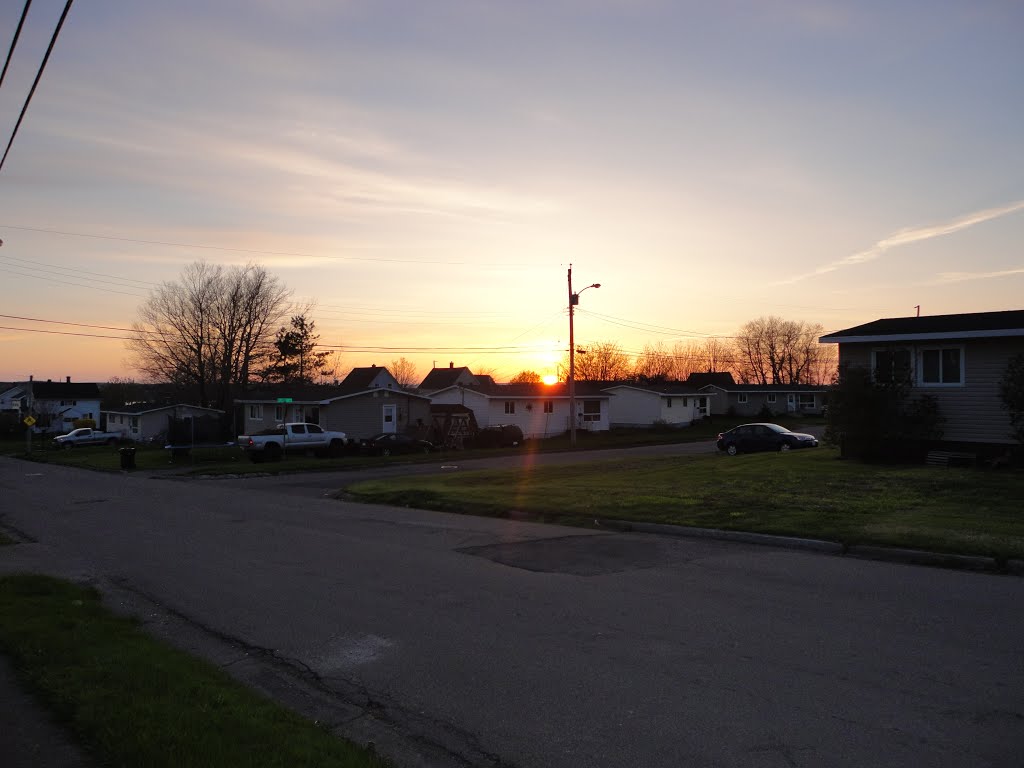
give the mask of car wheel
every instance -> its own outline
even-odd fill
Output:
[[[388,447],[383,447],[381,450],[381,455],[384,456],[390,456],[392,452],[390,448]]]
[[[737,455],[738,451],[736,444],[728,444],[725,449],[727,454],[731,456]]]
[[[428,454],[432,451],[430,446],[423,446],[423,449],[422,449],[424,453]]]
[[[787,442],[782,442],[779,446],[779,452],[786,452],[791,450],[791,445]]]

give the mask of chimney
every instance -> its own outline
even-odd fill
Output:
[[[29,378],[29,382],[33,382],[34,380],[34,375],[32,374],[30,374]]]
[[[71,378],[70,376],[66,376],[66,383],[70,384],[71,382]]]
[[[454,364],[453,361],[450,361],[450,366],[449,364],[450,369],[452,369],[454,368]]]

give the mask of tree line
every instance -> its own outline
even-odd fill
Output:
[[[140,306],[127,344],[131,362],[147,381],[165,382],[190,391],[199,403],[224,408],[239,392],[254,384],[292,383],[301,384],[335,382],[339,371],[337,355],[322,346],[311,316],[313,305],[295,308],[290,289],[259,265],[223,267],[200,261],[186,266],[178,280],[160,283]],[[740,382],[771,384],[823,384],[829,382],[835,369],[835,348],[816,343],[823,330],[821,325],[762,316],[743,325],[732,339],[718,337],[676,343],[669,347],[662,342],[646,345],[636,357],[626,354],[615,341],[600,342],[577,349],[574,374],[578,380],[626,380],[653,381],[684,380],[693,372],[728,371]],[[405,388],[418,384],[416,366],[403,357],[391,362],[391,372]],[[534,371],[522,371],[513,381],[532,381],[541,379]],[[568,353],[558,372],[563,380],[568,374]]]

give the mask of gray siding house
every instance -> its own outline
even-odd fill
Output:
[[[757,417],[766,409],[777,415],[785,414],[821,415],[824,411],[828,386],[801,384],[737,384],[729,372],[702,373],[691,374],[686,383],[697,387],[701,393],[717,396],[710,399],[709,407],[711,415],[723,415],[729,413],[745,417]]]
[[[397,432],[425,435],[431,424],[429,397],[403,390],[386,367],[371,366],[353,369],[341,383],[335,386],[303,385],[281,385],[252,393],[236,401],[237,422],[241,427],[239,434],[249,434],[286,422],[306,422],[319,424],[325,429],[345,432],[352,439],[368,438],[383,432]]]
[[[882,319],[825,335],[820,342],[839,344],[839,367],[863,367],[871,371],[876,380],[891,380],[897,370],[908,376],[914,391],[934,395],[944,418],[943,439],[947,443],[1012,444],[1009,416],[999,396],[998,387],[1010,357],[1024,352],[1024,310],[1006,311]]]

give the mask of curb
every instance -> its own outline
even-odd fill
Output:
[[[834,554],[843,554],[844,546],[838,543],[822,540],[717,529],[711,529],[663,524],[644,523],[615,520],[608,520],[601,523],[618,530],[730,541],[820,552]]]
[[[1016,576],[1024,576],[1024,559],[1009,559],[1002,564],[994,557],[956,554],[871,545],[847,545],[831,541],[716,529],[710,529],[664,524],[642,523],[619,520],[602,520],[601,526],[624,532],[635,532],[736,542],[854,557],[864,559],[953,569],[1003,573]]]

